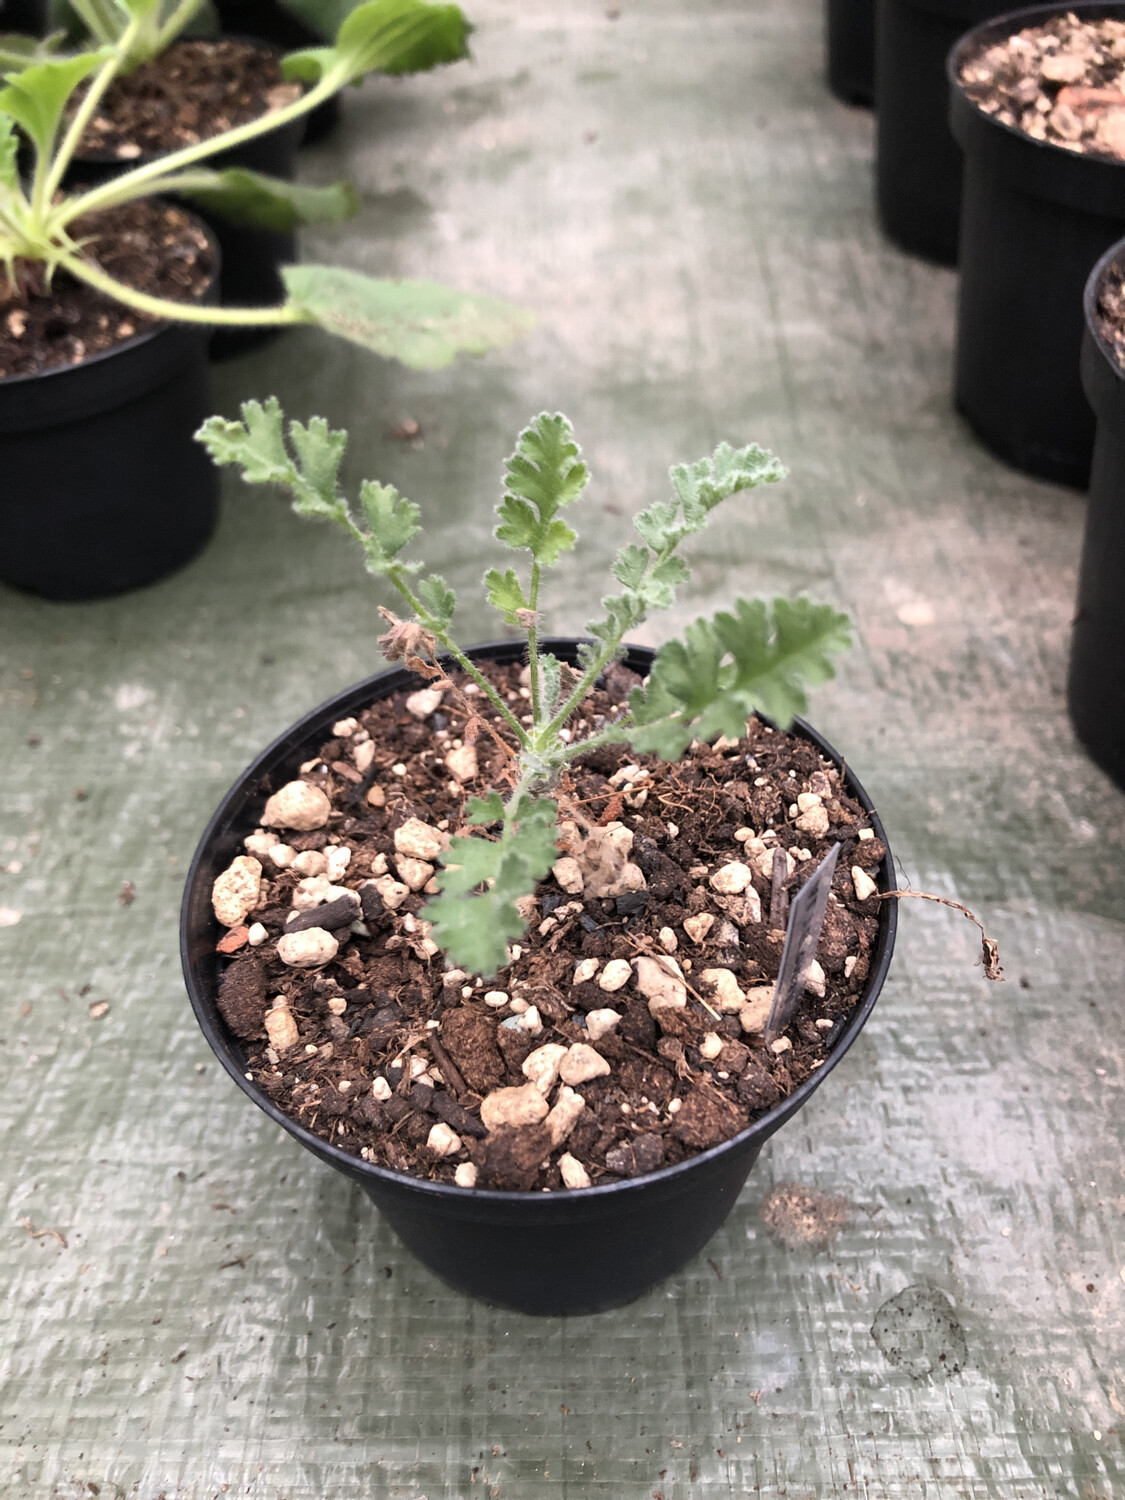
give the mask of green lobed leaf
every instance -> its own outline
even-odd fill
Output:
[[[456,595],[442,576],[433,574],[422,580],[418,585],[417,592],[422,602],[441,628],[446,628],[452,620],[456,606]]]
[[[561,691],[561,675],[562,663],[551,653],[544,652],[539,654],[540,690],[540,699],[541,707],[548,716],[552,716],[558,705]]]
[[[630,741],[636,749],[675,758],[693,738],[709,740],[722,733],[737,739],[744,731],[746,720],[755,710],[763,713],[784,728],[806,707],[806,688],[835,675],[830,656],[850,646],[849,619],[828,605],[817,605],[805,598],[791,600],[778,598],[772,602],[739,600],[733,612],[720,612],[710,621],[699,619],[685,630],[684,637],[660,647],[645,686],[634,690],[629,701],[637,727],[630,731]]]
[[[306,6],[309,11],[323,11],[322,19],[303,16],[312,29],[326,35],[337,15],[341,17],[332,47],[308,49],[287,55],[282,64],[284,76],[314,82],[331,73],[342,83],[357,80],[373,70],[397,75],[420,71],[467,57],[468,24],[457,5],[426,3],[422,0],[368,0],[352,8],[345,3]]]
[[[25,131],[41,155],[49,152],[68,100],[81,81],[112,55],[111,49],[104,48],[68,57],[36,63],[8,76],[7,85],[0,93],[0,113],[9,116]]]
[[[628,544],[618,555],[613,568],[613,573],[616,580],[626,588],[635,589],[641,584],[649,564],[649,555],[646,549],[639,547],[635,544]]]
[[[693,532],[703,528],[708,512],[722,501],[743,490],[784,479],[787,472],[782,464],[766,450],[755,444],[736,450],[725,442],[718,445],[712,456],[688,465],[677,465],[670,470],[670,477],[682,510],[686,529]]]
[[[314,187],[278,179],[241,168],[215,172],[190,171],[161,180],[160,192],[175,192],[200,204],[232,224],[260,227],[280,232],[288,232],[302,225],[324,222],[340,222],[353,216],[359,206],[358,194],[351,184],[343,181],[323,187]]]
[[[423,908],[422,917],[433,924],[433,938],[455,963],[471,973],[490,975],[508,962],[507,941],[518,937],[527,926],[514,904],[518,898],[533,893],[537,881],[545,876],[559,856],[555,843],[557,808],[552,800],[524,798],[500,839],[457,837],[452,841],[436,877],[441,894]],[[475,822],[495,822],[504,812],[498,796],[494,793],[486,803],[477,799]]]
[[[487,592],[488,602],[497,609],[503,612],[507,623],[516,624],[516,611],[530,607],[514,569],[508,569],[503,575],[496,569],[491,569],[486,574],[484,580]]]
[[[378,573],[392,565],[400,552],[420,531],[420,509],[415,503],[403,497],[394,486],[380,484],[373,481],[363,481],[360,492],[360,502],[368,527],[365,543],[369,570]]]
[[[351,524],[346,505],[337,492],[337,474],[347,439],[346,432],[333,432],[322,418],[313,418],[306,427],[296,421],[289,424],[289,437],[296,460],[290,456],[285,440],[284,415],[276,398],[268,398],[264,404],[253,400],[242,405],[242,422],[232,422],[215,416],[208,419],[195,435],[217,464],[240,466],[246,483],[277,483],[291,489],[294,511],[304,516]]]
[[[580,458],[580,450],[574,439],[571,424],[563,414],[540,413],[520,434],[515,449],[505,463],[505,494],[532,503],[541,522],[549,522],[560,507],[574,503],[589,482],[589,471]]]
[[[459,353],[482,354],[523,334],[533,321],[528,313],[500,300],[461,292],[429,282],[378,280],[345,269],[313,265],[294,265],[281,268],[292,306],[308,320],[329,331],[415,369],[438,369],[449,365]]]
[[[253,400],[243,403],[241,410],[243,421],[235,422],[216,416],[207,419],[195,435],[218,465],[241,465],[245,482],[289,484],[296,471],[287,452],[284,439],[284,414],[276,397],[270,397],[263,403]]]

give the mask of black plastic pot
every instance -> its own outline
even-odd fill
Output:
[[[1069,11],[1080,16],[1125,18],[1125,3],[1040,6],[1011,13],[970,32],[949,57],[951,125],[965,155],[955,387],[956,404],[985,445],[1005,461],[1030,474],[1081,488],[1088,483],[1095,423],[1080,386],[1079,363],[1083,332],[1082,292],[1094,262],[1125,232],[1125,160],[1069,151],[997,122],[969,100],[956,81],[964,57],[1014,32]]]
[[[1068,708],[1077,734],[1096,763],[1125,790],[1125,372],[1098,327],[1097,304],[1102,279],[1113,264],[1125,266],[1125,243],[1123,239],[1105,254],[1089,277],[1085,292],[1085,333],[1081,358],[1082,383],[1096,417],[1096,431],[1068,679]]]
[[[876,131],[876,198],[881,223],[888,237],[906,251],[945,265],[957,264],[961,195],[961,152],[950,130],[946,62],[950,50],[967,28],[1006,8],[995,0],[877,0],[875,49],[878,108]]]
[[[780,1105],[735,1138],[688,1161],[633,1180],[575,1192],[540,1193],[470,1190],[416,1179],[372,1165],[329,1144],[289,1119],[245,1073],[245,1053],[220,1018],[215,998],[224,960],[214,951],[220,932],[209,905],[212,885],[255,826],[265,800],[264,778],[276,785],[292,776],[329,732],[329,725],[418,680],[404,670],[389,670],[348,689],[303,718],[259,755],[226,795],[203,835],[189,873],[181,915],[181,956],[191,1004],[206,1038],[238,1087],[274,1121],[321,1160],[362,1186],[417,1258],[453,1287],[497,1304],[536,1314],[590,1313],[627,1303],[679,1268],[704,1246],[727,1217],[765,1141],[806,1102],[851,1046],[872,1011],[887,974],[896,932],[895,902],[884,903],[867,986],[826,1063]],[[472,657],[509,662],[522,658],[523,645],[505,641],[473,648]],[[546,641],[545,648],[573,664],[578,644],[573,638]],[[849,770],[848,790],[867,808],[878,836],[886,837],[866,795]],[[653,651],[632,646],[625,663],[642,674],[650,668]],[[799,719],[795,729],[840,765],[840,756]],[[878,873],[881,889],[893,888],[890,853]]]
[[[227,34],[262,39],[285,52],[326,45],[326,39],[314,32],[275,0],[217,0],[216,7],[222,30]],[[323,139],[338,125],[340,116],[339,96],[335,95],[308,114],[304,142],[311,144]]]
[[[831,91],[845,103],[871,107],[874,95],[874,24],[875,0],[826,0],[826,39],[828,80]]]
[[[284,301],[286,295],[280,268],[297,260],[297,237],[295,231],[278,231],[235,224],[211,209],[189,204],[192,210],[206,221],[218,241],[222,257],[221,302],[230,306],[270,306]],[[295,177],[297,149],[304,135],[305,121],[300,118],[208,160],[202,165],[217,171],[238,167],[290,181]],[[75,157],[66,176],[66,185],[93,184],[113,178],[157,158],[146,154],[124,161],[108,152]],[[277,337],[281,328],[215,328],[210,345],[211,358],[221,360],[242,354]],[[244,38],[268,50],[275,50],[254,36]]]
[[[0,380],[0,580],[50,600],[73,601],[101,598],[154,582],[186,564],[210,540],[219,512],[218,472],[192,436],[213,408],[210,392],[206,325],[162,324],[78,365]]]

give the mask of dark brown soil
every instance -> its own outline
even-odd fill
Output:
[[[1034,138],[1077,152],[1100,154],[1125,159],[1125,22],[1109,18],[1080,21],[1070,13],[1055,17],[1041,26],[1028,27],[981,51],[962,65],[960,77],[968,97],[1003,124],[1020,128]]]
[[[231,1030],[247,1044],[247,1075],[295,1120],[344,1150],[392,1169],[447,1182],[471,1163],[479,1186],[555,1190],[578,1163],[595,1185],[672,1164],[727,1139],[784,1098],[824,1062],[864,987],[884,905],[873,895],[857,900],[852,867],[874,873],[886,854],[861,807],[842,790],[838,771],[807,742],[752,722],[743,741],[698,747],[673,765],[616,746],[590,752],[559,788],[561,819],[584,817],[590,829],[624,825],[646,888],[599,900],[588,890],[567,893],[552,875],[541,883],[509,966],[484,983],[453,971],[427,936],[420,891],[390,910],[370,882],[384,872],[425,880],[426,870],[404,870],[394,836],[410,818],[452,835],[459,830],[467,794],[504,784],[505,757],[487,731],[474,740],[481,773],[462,788],[444,763],[460,746],[469,704],[489,720],[481,695],[458,699],[449,691],[424,721],[407,712],[405,693],[376,704],[322,745],[300,778],[327,793],[332,809],[314,831],[258,830],[249,845],[262,868],[255,907],[232,916],[218,949],[230,955],[218,1002]],[[776,976],[785,934],[771,918],[771,848],[796,851],[785,895],[798,890],[834,843],[843,846],[818,954],[826,993],[806,993],[792,1027],[771,1049],[718,1001],[722,981],[703,979],[704,970],[726,969],[742,992],[763,990]],[[499,1088],[530,1086],[522,1067],[530,1053],[549,1044],[591,1043],[606,1073],[574,1085],[585,1106],[561,1142],[541,1122],[485,1129],[480,1104]],[[278,938],[292,927],[294,892],[331,857],[334,887],[296,923],[331,931],[340,948],[318,969],[289,968],[278,955]],[[650,1008],[633,969],[623,987],[607,991],[598,981],[610,960],[667,954],[670,929],[690,993],[682,1009]],[[635,675],[618,666],[577,711],[575,733],[595,728],[618,713]],[[710,877],[740,860],[753,870],[752,888],[741,895],[719,894]],[[487,668],[517,713],[527,709],[518,666]],[[795,827],[800,793],[823,799],[824,836]],[[430,1132],[441,1122],[460,1142],[449,1156],[435,1156]],[[265,1031],[267,1006],[276,1037],[279,1000],[291,1031],[283,1047],[271,1046]],[[586,1028],[588,1012],[616,1011],[616,1028],[599,1037]],[[612,786],[615,771],[638,764],[648,776]],[[596,975],[575,983],[579,960],[592,960]],[[541,1027],[530,1035],[521,1019],[534,1006]],[[267,851],[274,839],[285,845],[277,859]],[[340,875],[340,846],[352,852]],[[694,918],[715,918],[705,933]]]
[[[0,377],[29,374],[81,362],[157,325],[158,321],[129,309],[71,277],[65,270],[57,270],[49,289],[44,285],[41,265],[16,259],[14,287],[0,270]],[[181,302],[199,300],[214,275],[214,257],[204,229],[182,209],[150,200],[140,200],[75,221],[69,230],[76,240],[89,239],[85,251],[107,274],[143,292]]]
[[[163,153],[194,144],[250,122],[300,96],[300,85],[283,81],[277,54],[262,45],[226,37],[209,40],[180,40],[165,52],[112,84],[84,136],[80,155],[91,157],[108,155],[124,160]]]
[[[1125,273],[1120,266],[1114,264],[1109,267],[1102,280],[1098,295],[1097,310],[1100,332],[1115,354],[1119,364],[1125,370]]]

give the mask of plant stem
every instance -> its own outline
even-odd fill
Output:
[[[68,254],[60,257],[59,264],[76,277],[123,304],[154,317],[172,321],[229,326],[280,326],[310,322],[304,313],[289,304],[272,307],[255,307],[235,308],[203,305],[193,302],[183,303],[146,294],[118,281],[76,255]]]
[[[531,748],[531,739],[488,680],[450,637],[445,627],[430,614],[406,583],[401,568],[389,569],[386,575],[427,628],[437,639],[442,648],[451,654],[482,691],[515,734],[523,750]],[[362,534],[352,525],[351,530],[362,539]]]
[[[103,96],[117,74],[139,29],[139,20],[134,18],[122,34],[113,56],[109,58],[93,79],[72,119],[63,141],[55,153],[45,184],[42,208],[47,208],[81,142],[82,137]]]
[[[615,654],[620,644],[619,639],[607,644],[583,675],[563,705],[543,731],[538,736],[539,744],[548,743],[556,736],[558,731],[585,697],[591,687],[604,668]]]
[[[540,670],[538,650],[538,621],[533,619],[528,636],[531,703],[533,722],[537,732],[540,726]],[[537,560],[533,560],[531,573],[529,603],[533,616],[537,613],[540,584],[540,567]]]
[[[85,213],[147,195],[151,190],[150,183],[197,161],[203,160],[275,130],[307,113],[338,91],[341,81],[339,75],[330,72],[314,87],[291,104],[270,112],[244,125],[156,159],[73,199],[65,205],[65,224]]]

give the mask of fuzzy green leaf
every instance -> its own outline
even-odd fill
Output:
[[[41,155],[49,152],[68,100],[80,82],[111,55],[110,49],[105,48],[68,57],[40,62],[8,76],[7,86],[0,93],[0,113],[9,116],[26,132]]]
[[[295,469],[287,452],[284,439],[284,416],[277,398],[271,397],[262,403],[252,399],[241,406],[242,422],[234,422],[215,416],[207,419],[196,435],[217,465],[242,465],[244,482],[255,484],[266,483],[289,484]]]
[[[487,590],[488,602],[495,608],[503,612],[506,623],[516,624],[516,611],[530,607],[514,569],[508,569],[503,575],[496,569],[491,569],[486,573],[484,581]]]
[[[518,937],[527,926],[515,905],[516,900],[533,892],[536,882],[547,874],[559,855],[555,844],[557,809],[553,800],[524,798],[513,823],[508,823],[500,839],[461,837],[453,839],[436,876],[441,894],[423,909],[423,917],[433,924],[433,938],[466,972],[490,975],[508,962],[507,941]],[[478,804],[476,822],[487,812],[490,823],[504,812],[495,793],[486,804]]]
[[[340,222],[353,216],[359,205],[358,195],[350,183],[338,182],[321,188],[285,181],[241,168],[216,172],[190,171],[161,180],[160,192],[175,192],[200,204],[231,223],[288,232],[302,225],[324,222]]]
[[[503,821],[504,815],[503,802],[498,792],[491,792],[485,797],[473,796],[466,804],[466,821],[476,826],[486,826]]]
[[[544,652],[539,654],[540,692],[540,700],[541,706],[548,716],[553,715],[559,701],[561,689],[561,673],[562,663],[553,654]]]
[[[415,503],[402,496],[394,486],[382,485],[372,481],[363,481],[360,492],[360,502],[368,527],[365,543],[368,569],[375,573],[385,572],[394,562],[401,551],[420,531],[420,509]]]
[[[417,592],[422,602],[441,628],[446,629],[452,620],[456,606],[456,595],[442,576],[433,574],[422,580],[418,585]]]
[[[710,459],[702,459],[693,464],[675,466],[669,471],[673,487],[682,508],[686,530],[694,532],[703,528],[709,511],[733,494],[768,483],[780,482],[786,475],[785,467],[771,454],[754,443],[736,451],[725,441],[717,447]]]
[[[679,511],[676,505],[663,502],[657,502],[634,517],[634,527],[651,550],[659,554],[679,541],[684,533],[678,522]]]
[[[314,82],[329,74],[346,84],[374,71],[396,74],[420,71],[467,57],[467,22],[458,7],[452,4],[432,5],[420,0],[368,0],[352,8],[345,3],[319,7],[325,13],[319,23],[310,17],[307,23],[322,34],[338,15],[343,14],[332,47],[308,49],[287,55],[282,64],[284,76]]]
[[[626,588],[635,589],[639,587],[643,579],[649,563],[649,555],[646,549],[639,547],[635,544],[628,544],[618,555],[613,568],[613,573],[616,580]]]
[[[294,421],[289,424],[289,437],[296,460],[287,451],[284,430],[284,416],[277,398],[270,398],[263,404],[253,400],[242,405],[243,422],[231,422],[218,417],[209,418],[195,435],[217,464],[241,466],[245,483],[272,483],[287,486],[293,495],[293,509],[302,516],[348,523],[347,506],[337,492],[337,474],[347,439],[346,433],[332,431],[322,418],[313,418],[307,427]]]
[[[505,494],[533,503],[541,522],[548,522],[561,507],[573,503],[580,495],[589,481],[589,470],[579,457],[580,450],[574,439],[571,425],[564,415],[541,413],[519,436],[515,450],[505,464]]]
[[[291,304],[305,318],[329,331],[415,369],[438,369],[449,365],[459,353],[481,354],[510,341],[527,330],[533,320],[527,312],[499,300],[460,292],[430,282],[378,280],[345,269],[313,265],[291,265],[282,269]]]
[[[660,649],[644,687],[635,689],[629,702],[638,727],[629,733],[634,748],[674,759],[693,738],[709,740],[721,733],[739,738],[751,713],[759,710],[784,728],[806,707],[805,688],[835,675],[830,657],[850,645],[849,621],[830,606],[780,598],[772,602],[739,600],[733,612],[719,612],[712,621],[698,620],[688,628],[682,640],[669,642]]]

